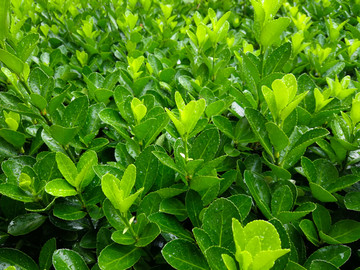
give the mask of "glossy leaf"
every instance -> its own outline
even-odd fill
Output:
[[[53,257],[52,258],[53,264],[56,270],[67,269],[71,269],[75,268],[81,270],[85,270],[89,269],[85,263],[82,257],[76,252],[72,250],[66,249],[58,249],[53,253]]]
[[[21,251],[16,249],[8,248],[1,248],[0,251],[0,263],[5,269],[5,267],[14,266],[19,269],[33,270],[37,270],[39,269],[37,265],[32,258],[27,255]]]
[[[45,221],[48,217],[41,215],[37,213],[30,213],[28,214],[20,215],[14,218],[9,224],[8,229],[8,233],[15,236],[24,235],[29,233],[35,230],[41,226]]]
[[[121,270],[122,269],[127,269],[131,267],[140,259],[141,255],[141,250],[135,247],[131,246],[123,246],[116,244],[111,244],[101,251],[98,262],[100,267],[104,270],[117,269]]]
[[[162,250],[162,254],[167,262],[173,267],[180,270],[193,269],[210,269],[204,257],[196,245],[186,240],[181,239],[177,239],[172,241],[165,245],[165,246]]]

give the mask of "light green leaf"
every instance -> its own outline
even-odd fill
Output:
[[[279,128],[275,123],[271,122],[267,122],[266,125],[265,123],[266,129],[269,135],[270,140],[276,151],[280,152],[281,151],[290,143],[289,139],[282,129]]]
[[[50,194],[56,197],[62,197],[73,196],[78,194],[74,187],[69,184],[66,180],[62,179],[56,179],[47,183],[45,187],[45,191]]]
[[[9,52],[6,51],[2,49],[0,49],[0,62],[1,62],[11,70],[19,76],[22,74],[25,65],[23,61],[22,61],[17,57]]]
[[[75,165],[70,158],[66,155],[60,152],[57,152],[56,155],[56,161],[59,169],[61,173],[67,182],[73,186],[73,187],[77,187],[76,182],[76,178],[78,173]]]
[[[265,48],[270,46],[275,42],[277,42],[281,35],[283,31],[287,28],[291,21],[290,18],[284,17],[282,17],[275,20],[270,21],[265,24],[261,32],[260,37],[260,42]]]

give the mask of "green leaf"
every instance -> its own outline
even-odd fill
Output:
[[[261,220],[257,220],[250,222],[243,228],[242,232],[244,237],[241,237],[241,229],[238,227],[242,225],[233,219],[233,226],[232,224],[233,230],[234,238],[236,246],[239,246],[243,250],[251,239],[258,236],[261,244],[261,250],[277,250],[281,248],[281,244],[280,237],[275,227],[270,223],[266,221]]]
[[[337,200],[332,194],[319,185],[315,183],[309,183],[312,194],[314,197],[315,198],[322,202],[336,202]]]
[[[290,189],[287,185],[284,185],[280,186],[273,192],[271,200],[271,209],[274,216],[276,216],[280,213],[284,211],[289,211],[292,209],[293,201],[293,197],[292,193]]]
[[[214,245],[214,244],[210,238],[210,236],[202,229],[196,227],[192,230],[193,232],[193,234],[196,240],[196,242],[199,247],[203,253],[209,248]]]
[[[176,164],[175,163],[173,159],[165,153],[161,151],[152,151],[152,152],[161,163],[167,166],[177,172],[183,175],[186,173]]]
[[[268,132],[269,138],[276,151],[280,152],[281,151],[287,146],[288,146],[290,142],[288,137],[287,136],[276,124],[272,122],[269,122],[265,124],[267,132]]]
[[[211,117],[219,114],[223,111],[225,106],[225,102],[222,100],[218,100],[208,105],[207,106],[205,110],[206,115],[210,118]]]
[[[316,228],[314,224],[311,220],[305,219],[303,219],[299,224],[299,226],[305,235],[308,240],[316,246],[319,246],[320,243]]]
[[[127,246],[129,245],[133,245],[136,241],[133,237],[129,231],[128,231],[125,233],[122,232],[124,231],[116,231],[111,235],[111,239],[118,244]]]
[[[144,121],[136,126],[134,128],[134,132],[136,137],[140,140],[144,140],[145,143],[145,147],[149,146],[156,138],[164,128],[165,128],[169,121],[169,117],[166,113],[162,113],[153,118],[149,118]],[[150,111],[149,114],[151,113]]]
[[[196,176],[192,178],[190,182],[190,188],[198,192],[200,192],[206,190],[220,183],[221,180],[222,179],[215,176]]]
[[[204,99],[200,99],[196,101],[191,101],[185,106],[184,110],[180,110],[180,119],[185,129],[186,133],[186,134],[190,134],[192,132],[196,125],[198,121],[204,112],[205,110],[206,103]]]
[[[317,173],[316,168],[314,164],[311,160],[306,157],[302,156],[304,157],[301,157],[301,164],[304,171],[305,175],[307,178],[309,182],[317,183]]]
[[[120,215],[120,213],[113,205],[110,201],[109,199],[105,199],[103,205],[103,211],[105,215],[106,218],[112,227],[113,227],[117,230],[122,231],[125,229],[125,225]]]
[[[360,192],[350,192],[345,195],[345,197],[344,202],[347,209],[356,211],[360,211]]]
[[[70,203],[56,203],[53,210],[53,215],[61,219],[66,220],[78,220],[84,218],[87,214],[88,213],[84,212],[80,205],[74,205]]]
[[[360,181],[360,177],[356,175],[344,175],[336,180],[334,183],[329,184],[326,188],[330,193],[332,193],[343,190],[344,189],[353,185],[359,181]]]
[[[174,234],[175,236],[192,241],[193,241],[193,239],[191,233],[182,226],[175,217],[162,213],[158,212],[158,213],[151,214],[148,218],[151,222],[156,223],[160,228],[162,232]]]
[[[53,254],[56,249],[56,238],[51,238],[45,243],[41,249],[39,257],[39,266],[41,270],[49,270],[52,265],[52,258]]]
[[[234,203],[238,210],[241,217],[240,221],[244,221],[247,216],[249,215],[252,205],[252,199],[250,196],[243,194],[237,194],[227,198]]]
[[[137,215],[139,215],[142,213],[143,213],[147,216],[148,216],[154,213],[157,213],[159,209],[159,205],[160,205],[162,199],[160,195],[156,193],[150,193],[144,197],[140,203],[138,208],[137,211]]]
[[[229,119],[223,116],[219,115],[212,117],[212,120],[215,126],[222,132],[229,137],[229,138],[234,139],[235,134],[234,134],[232,125]]]
[[[212,160],[217,152],[218,148],[220,144],[220,137],[219,133],[217,129],[208,129],[204,131],[198,136],[197,136],[189,152],[189,156],[194,159],[202,159],[206,162]]]
[[[13,219],[10,223],[8,227],[8,233],[15,236],[25,235],[35,230],[41,226],[45,221],[48,217],[41,215],[37,213],[28,213],[30,214],[19,215]]]
[[[297,208],[296,210],[292,212],[288,211],[284,211],[280,213],[277,217],[281,222],[285,224],[286,223],[292,222],[301,218],[305,216],[316,209],[316,205],[314,203],[308,202],[306,203],[304,203]]]
[[[228,270],[237,270],[237,267],[235,262],[233,258],[230,256],[226,254],[222,254],[222,259]]]
[[[84,189],[92,180],[95,176],[95,173],[92,166],[96,166],[98,162],[98,158],[96,152],[92,150],[87,150],[81,157],[77,165],[77,169],[78,173],[75,179],[75,184],[76,188],[82,187],[80,189]]]
[[[26,62],[31,55],[34,50],[35,49],[39,39],[39,34],[35,33],[28,33],[25,37],[21,39],[17,46],[16,50],[17,54],[22,61]]]
[[[14,55],[2,49],[0,49],[0,62],[1,62],[5,65],[11,70],[19,76],[21,75],[23,71],[25,66],[24,62]]]
[[[160,235],[161,231],[158,225],[157,225],[153,223],[148,223],[142,232],[140,233],[139,238],[136,243],[135,246],[138,247],[143,247],[147,246],[151,243]]]
[[[42,69],[37,67],[37,68],[32,69],[28,79],[28,83],[30,88],[33,93],[39,95],[44,98],[47,96],[45,95],[43,90],[45,85],[49,77],[46,74]]]
[[[10,266],[14,266],[17,268],[15,269],[24,270],[39,270],[39,269],[37,265],[31,257],[19,250],[10,248],[1,248],[0,251],[0,265],[5,268]]]
[[[253,131],[256,136],[265,150],[272,158],[274,161],[274,155],[273,157],[272,149],[269,137],[268,136],[266,128],[266,120],[264,116],[258,111],[254,109],[250,108],[246,108],[245,111],[245,115],[248,120]]]
[[[181,239],[177,239],[170,242],[165,245],[161,252],[165,259],[170,265],[176,269],[183,270],[210,269],[204,257],[196,245],[186,240]]]
[[[290,251],[289,249],[279,249],[277,250],[264,250],[260,252],[254,257],[252,266],[254,270],[269,269],[273,266],[276,260]]]
[[[69,184],[66,180],[62,179],[54,179],[46,184],[45,189],[46,192],[56,197],[64,197],[73,196],[78,194],[74,187]]]
[[[3,129],[0,129],[0,137],[4,138],[7,142],[13,145],[14,147],[19,148],[23,146],[25,142],[26,138],[24,134],[10,129],[5,128],[1,128]]]
[[[313,128],[301,135],[301,136],[293,146],[291,150],[284,156],[280,156],[280,161],[283,167],[283,168],[287,169],[293,166],[299,160],[306,150],[306,148],[321,138],[329,134],[328,130],[327,130],[323,128]]]
[[[337,267],[341,267],[350,257],[351,253],[351,249],[349,247],[342,245],[334,245],[330,246],[326,246],[319,249],[310,255],[304,265],[304,266],[308,268],[314,260],[323,260],[328,262],[332,264]]]
[[[10,5],[11,1],[9,0],[3,0],[1,1],[0,16],[0,44],[2,44],[2,43],[8,35],[10,14]]]
[[[229,249],[231,251],[235,251],[235,247],[233,242],[232,231],[232,222],[231,218],[240,219],[240,215],[238,210],[234,204],[230,200],[223,198],[219,198],[212,203],[206,210],[203,217],[203,223],[202,227],[216,245]]]
[[[71,142],[79,131],[79,128],[77,127],[65,127],[58,125],[53,125],[51,126],[50,127],[50,132],[52,137],[58,142],[62,145],[66,145]]]
[[[222,254],[223,255],[227,255],[232,257],[233,255],[230,251],[222,247],[213,246],[206,250],[205,255],[208,262],[211,268],[211,269],[218,270],[227,270],[227,268],[223,260]]]
[[[33,196],[30,195],[16,185],[9,184],[5,183],[1,184],[0,185],[0,194],[2,194],[8,197],[18,201],[27,202],[33,202],[34,200]]]
[[[116,244],[111,244],[102,250],[98,259],[98,263],[101,269],[106,270],[111,270],[115,269],[124,270],[129,268],[133,266],[140,258],[142,254],[141,250],[139,248],[132,246],[123,246]]]
[[[72,127],[83,126],[86,120],[89,102],[88,103],[88,99],[86,96],[82,96],[75,99],[66,107],[63,117],[62,122],[65,127]]]
[[[201,227],[200,214],[201,210],[203,209],[201,197],[197,192],[193,190],[189,190],[186,194],[185,201],[186,210],[189,217],[194,227]]]
[[[32,94],[30,95],[31,101],[31,103],[40,110],[43,111],[47,106],[47,102],[45,98],[38,94]]]
[[[136,173],[136,169],[135,165],[131,164],[126,168],[126,169],[123,175],[119,186],[120,190],[122,190],[124,195],[124,197],[128,197],[130,194],[134,185],[135,185]]]
[[[56,155],[56,161],[59,169],[61,173],[67,182],[71,185],[75,187],[77,187],[76,182],[76,178],[78,173],[75,165],[68,156],[60,152],[57,152]]]
[[[72,250],[66,249],[58,249],[53,253],[53,257],[52,258],[53,264],[56,270],[61,270],[70,269],[68,270],[74,269],[83,270],[87,270],[89,269],[85,263],[82,257],[76,252]]]
[[[313,260],[311,264],[309,269],[312,270],[337,270],[340,268],[338,268],[332,264],[324,260]]]
[[[6,157],[4,158],[13,157],[17,155],[17,152],[13,145],[9,144],[8,142],[1,138],[0,139],[0,157]]]
[[[316,208],[312,213],[312,217],[315,224],[318,230],[323,232],[326,233],[330,230],[332,221],[331,222],[331,218],[329,210],[320,204],[317,204]]]
[[[267,184],[263,178],[256,174],[250,171],[246,170],[244,174],[244,179],[246,184],[249,189],[252,196],[256,203],[256,204],[261,211],[268,219],[272,219],[272,215],[270,211],[270,207],[271,199],[270,190]]]
[[[279,38],[283,31],[287,28],[291,21],[290,18],[284,17],[282,17],[275,20],[270,21],[265,24],[261,32],[260,37],[260,41],[261,45],[265,47],[265,48],[270,46],[279,39]]]
[[[158,161],[157,157],[152,153],[155,149],[155,147],[153,146],[149,146],[143,150],[137,158],[135,162],[136,168],[136,179],[135,186],[137,189],[144,188],[144,193],[142,194],[145,194],[150,190],[154,183],[156,179],[157,175]]]
[[[174,215],[178,217],[180,219],[178,220],[186,219],[187,215],[187,211],[184,204],[179,200],[175,198],[166,198],[168,199],[164,199],[160,204],[160,206],[159,211],[165,213]]]
[[[131,140],[128,133],[125,129],[126,125],[121,117],[118,112],[112,109],[108,108],[104,109],[100,112],[99,117],[103,122],[113,127],[125,140],[129,141]]]
[[[353,220],[348,219],[344,219],[339,221],[332,226],[328,234],[332,238],[340,243],[345,244],[354,242],[360,239],[360,222]]]
[[[266,60],[264,65],[263,72],[264,76],[266,76],[274,72],[277,72],[282,70],[284,65],[286,64],[289,59],[291,55],[292,48],[290,42],[287,42],[275,49]]]

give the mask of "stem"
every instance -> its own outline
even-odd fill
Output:
[[[127,219],[126,217],[126,213],[120,213],[120,216],[122,220],[128,228],[131,234],[135,241],[139,240],[138,239],[138,237],[136,233],[133,229],[131,225]]]
[[[70,150],[68,146],[68,145],[64,147],[63,147],[66,152],[74,163],[76,162],[76,160],[74,156]]]
[[[183,139],[184,146],[185,152],[185,160],[187,163],[189,159],[188,152],[187,137],[187,136],[184,138]]]
[[[215,62],[215,56],[216,46],[215,44],[213,51],[213,55],[212,70],[212,78],[213,82],[215,79],[215,74],[214,70]]]

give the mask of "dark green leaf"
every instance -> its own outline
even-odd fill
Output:
[[[56,238],[51,238],[44,244],[40,252],[39,259],[39,266],[41,270],[49,270],[52,265],[52,258],[53,254],[56,249]]]
[[[176,269],[182,270],[209,269],[206,261],[204,257],[196,245],[186,240],[181,239],[177,239],[172,241],[165,245],[165,246],[162,250],[162,254],[167,262]]]
[[[184,228],[183,227],[177,220],[175,217],[162,213],[153,213],[155,214],[151,214],[148,218],[151,222],[156,223],[160,228],[162,232],[170,233],[180,238],[186,239],[192,241],[193,241],[193,239],[190,232]]]
[[[5,269],[10,266],[14,266],[17,268],[15,269],[24,270],[39,270],[39,269],[37,265],[33,260],[33,259],[21,251],[16,249],[6,248],[1,248],[0,251],[0,265]]]
[[[239,212],[237,208],[230,200],[223,198],[219,198],[210,205],[206,210],[203,217],[203,223],[202,227],[209,235],[211,239],[215,244],[230,250],[234,252],[235,250],[232,233],[232,217],[238,220],[241,218]]]
[[[341,267],[350,257],[351,253],[351,249],[349,247],[342,245],[334,245],[332,246],[326,246],[317,250],[313,253],[311,254],[307,260],[304,265],[305,267],[309,267],[314,260],[324,260],[332,264],[337,267]]]
[[[83,270],[87,270],[89,269],[85,263],[82,257],[76,252],[72,250],[66,249],[58,249],[53,253],[53,257],[52,258],[53,264],[56,270],[61,270],[70,269],[68,270],[74,269]]]

